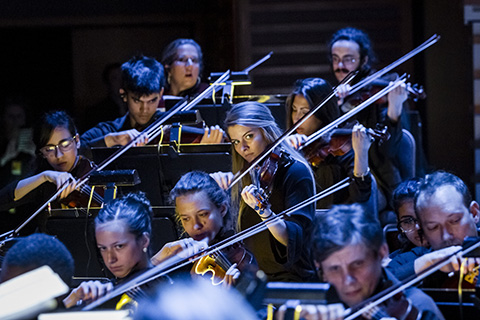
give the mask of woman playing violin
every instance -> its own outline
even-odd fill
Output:
[[[206,173],[198,171],[193,171],[182,176],[170,193],[171,202],[175,204],[176,218],[188,238],[168,243],[150,260],[156,265],[175,255],[186,258],[207,247],[233,234],[234,229],[231,215],[229,209],[231,200],[225,190],[221,189],[214,179]],[[241,247],[234,251],[240,252],[239,256],[234,252],[230,255],[230,251],[226,251],[228,258],[233,258],[232,265],[225,270],[220,270],[220,273],[226,273],[225,284],[233,284],[245,266],[251,264],[256,264],[252,255]],[[198,268],[198,261],[190,270],[193,275]]]
[[[329,208],[332,204],[366,202],[370,198],[372,178],[369,173],[368,158],[368,151],[371,143],[370,138],[362,125],[356,125],[347,139],[351,141],[351,147],[344,150],[345,154],[336,156],[331,152],[321,161],[316,160],[309,161],[315,176],[317,190],[323,190],[349,176],[353,178],[348,189],[341,190],[332,195],[317,201],[317,208]],[[296,81],[294,89],[287,99],[286,103],[287,117],[287,127],[289,128],[308,112],[322,102],[325,97],[332,92],[332,88],[328,82],[320,78],[309,78]],[[335,101],[330,100],[317,112],[305,121],[289,139],[292,146],[298,149],[311,135],[340,116],[340,113]],[[320,138],[321,142],[312,144],[310,155],[319,153],[321,148],[333,150],[329,143],[335,138],[329,141]],[[309,155],[305,153],[306,159],[310,160]],[[322,145],[326,143],[326,148]]]
[[[238,221],[238,230],[244,230],[313,196],[315,189],[312,172],[305,160],[284,141],[279,149],[273,152],[279,154],[275,172],[268,181],[263,182],[267,187],[263,187],[268,199],[268,205],[264,207],[259,206],[259,185],[252,183],[252,179],[248,174],[243,178],[240,186],[235,185],[231,188],[235,206],[239,206]],[[254,254],[260,269],[266,273],[270,281],[304,281],[310,279],[314,276],[309,256],[308,240],[311,232],[311,224],[315,211],[314,203],[294,212],[288,217],[276,223],[267,224],[268,232],[262,232],[246,239],[245,244],[248,250]],[[280,136],[281,132],[270,111],[265,105],[254,102],[246,102],[235,105],[228,113],[224,123],[233,146],[232,157],[232,168],[234,173],[240,171],[266,149],[273,142]],[[233,177],[233,173],[220,172],[213,174],[215,179],[224,189],[228,189]],[[243,188],[240,201],[240,188]]]
[[[133,193],[109,202],[105,207],[101,209],[94,222],[96,243],[104,264],[112,276],[112,282],[104,283],[97,281],[84,282],[69,295],[64,301],[65,306],[69,308],[79,303],[92,301],[102,296],[112,289],[114,285],[120,284],[128,280],[153,266],[150,262],[149,248],[151,236],[151,223],[152,211],[149,201],[143,193],[133,194]],[[122,307],[126,303],[130,303],[130,299],[123,297],[118,307]],[[147,283],[147,287],[153,285]]]
[[[51,197],[55,192],[55,188],[59,188],[66,183],[70,183],[66,189],[60,194],[60,198],[65,198],[75,189],[74,178],[80,177],[92,168],[92,163],[87,159],[78,155],[78,149],[80,146],[79,136],[72,119],[63,111],[57,111],[44,114],[40,120],[39,125],[35,128],[33,138],[38,156],[38,174],[10,184],[0,191],[0,207],[7,209],[27,203],[33,203],[40,205]]]

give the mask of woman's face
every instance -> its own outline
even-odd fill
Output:
[[[98,248],[101,254],[106,267],[118,278],[123,278],[129,275],[132,271],[144,269],[148,267],[148,257],[143,248],[148,248],[149,242],[149,237],[144,235],[138,239],[135,235],[130,232],[126,223],[122,220],[115,220],[95,226],[95,234]]]
[[[231,141],[236,151],[243,159],[249,163],[265,150],[268,144],[265,139],[260,128],[252,128],[240,125],[235,125],[228,127],[227,131]]]
[[[171,87],[179,92],[186,90],[193,87],[196,83],[199,77],[200,67],[199,55],[196,49],[193,45],[189,44],[185,44],[178,47],[177,52],[177,57],[173,63],[169,66],[170,82]]]
[[[68,172],[72,170],[77,160],[79,141],[78,135],[74,136],[69,130],[63,127],[56,127],[52,133],[46,145],[40,149],[40,150],[44,157],[53,169],[57,171]]]
[[[185,231],[195,240],[200,241],[206,239],[208,243],[214,239],[223,225],[223,218],[225,215],[227,210],[226,206],[224,206],[217,208],[215,204],[211,202],[209,198],[205,192],[202,191],[198,192],[190,193],[177,197],[175,201],[176,210]]]
[[[403,230],[402,231],[406,236],[415,246],[424,246],[429,245],[425,238],[420,236],[416,213],[415,213],[413,200],[409,200],[404,202],[398,209],[398,217],[400,226]]]
[[[299,94],[294,97],[292,105],[291,115],[293,124],[297,123],[299,119],[301,119],[304,115],[310,111],[310,107],[308,102],[303,95]],[[317,116],[312,115],[303,123],[298,127],[296,131],[298,134],[302,134],[308,136],[320,129],[322,126],[322,121],[316,117]]]

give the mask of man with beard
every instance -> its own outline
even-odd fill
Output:
[[[386,209],[392,210],[391,203],[391,196],[395,188],[403,179],[412,177],[402,177],[400,169],[402,164],[398,162],[397,154],[402,152],[399,144],[402,137],[402,130],[401,117],[404,103],[407,98],[407,93],[404,85],[400,85],[387,95],[385,103],[374,103],[348,121],[356,120],[368,128],[374,128],[378,125],[387,127],[391,136],[389,140],[382,144],[374,143],[369,151],[370,167],[377,181],[379,192],[379,210]],[[342,81],[350,72],[359,71],[352,83],[339,85],[337,89],[338,103],[341,113],[344,114],[355,108],[360,102],[358,98],[372,95],[372,87],[368,86],[362,89],[360,93],[349,96],[350,87],[374,72],[371,67],[371,63],[375,62],[375,57],[369,36],[363,31],[355,28],[344,28],[337,31],[332,37],[329,43],[330,60],[332,64],[332,70],[338,82]],[[388,216],[379,216],[382,224],[396,221],[393,213]],[[384,78],[386,83],[395,79],[397,75],[391,75]]]
[[[401,280],[415,273],[419,273],[445,257],[451,256],[450,263],[440,270],[444,272],[438,272],[424,280],[424,287],[442,287],[449,278],[449,273],[460,270],[461,259],[453,254],[460,249],[465,237],[478,237],[477,224],[479,220],[479,205],[476,201],[472,201],[472,197],[465,183],[455,175],[440,170],[426,176],[424,180],[420,185],[415,200],[415,210],[425,238],[430,243],[431,249],[418,258],[408,253],[401,254],[393,259],[387,268]],[[478,258],[469,258],[465,263],[465,273],[471,272],[474,267],[480,262]]]

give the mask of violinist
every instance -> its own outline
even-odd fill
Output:
[[[279,161],[272,161],[274,169],[268,180],[253,184],[251,175],[246,175],[239,184],[232,186],[232,195],[235,207],[234,211],[238,210],[238,230],[244,230],[313,196],[315,192],[313,175],[307,163],[287,142],[283,142],[278,150],[274,150],[270,157],[277,155]],[[294,212],[288,217],[276,223],[267,224],[268,229],[244,240],[247,249],[254,254],[260,269],[266,273],[269,281],[307,281],[314,278],[313,267],[309,259],[310,251],[308,243],[316,206],[312,204]],[[225,126],[233,146],[232,155],[232,168],[234,173],[240,171],[265,150],[280,136],[281,132],[270,111],[265,105],[255,102],[244,102],[236,105],[228,112],[225,121]],[[233,178],[233,173],[218,172],[212,175],[222,188],[228,189]],[[261,208],[259,195],[263,189],[269,204]],[[264,174],[269,168],[253,169],[252,175],[256,176],[260,169]]]
[[[102,147],[123,146],[127,144],[135,138],[161,115],[161,112],[157,109],[164,90],[164,68],[158,61],[152,58],[144,56],[137,56],[122,64],[122,72],[123,86],[120,93],[124,101],[127,105],[128,110],[127,114],[112,121],[103,122],[81,134],[82,148],[82,154],[91,155],[91,147]],[[199,137],[198,142],[203,143],[218,143],[222,141],[223,137],[223,130],[214,127],[210,129],[206,128],[204,134]],[[135,144],[139,146],[148,143],[146,135],[144,135]]]
[[[317,201],[317,208],[328,208],[333,204],[363,202],[367,202],[371,196],[372,180],[368,164],[368,151],[372,142],[364,127],[357,124],[346,138],[351,141],[351,147],[342,154],[334,155],[334,151],[330,152],[320,161],[314,156],[310,162],[315,178],[317,190],[323,190],[349,176],[353,179],[348,189],[341,190],[332,195]],[[289,128],[314,107],[321,103],[323,99],[331,93],[333,89],[328,82],[320,78],[308,78],[303,80],[297,80],[293,91],[288,97],[286,102],[287,118],[287,128]],[[317,112],[305,121],[289,139],[293,147],[298,149],[311,135],[340,116],[340,112],[334,100],[330,100]],[[328,140],[324,140],[313,144],[310,152],[304,154],[309,161],[309,155],[320,154],[320,148],[333,149],[330,145]],[[328,145],[323,148],[323,144]]]
[[[406,86],[399,86],[389,93],[385,102],[373,104],[353,117],[366,127],[373,128],[378,124],[387,127],[391,138],[379,146],[376,142],[369,151],[369,160],[372,172],[377,181],[381,196],[379,203],[380,210],[386,208],[391,209],[391,195],[396,186],[405,178],[400,175],[400,165],[396,156],[399,151],[399,142],[402,136],[402,130],[401,117],[404,103],[407,98]],[[373,73],[371,65],[375,60],[375,56],[369,36],[364,31],[354,28],[344,28],[337,31],[329,41],[329,53],[333,72],[338,82],[342,81],[351,71],[359,71],[359,75],[353,80],[356,82]],[[346,113],[357,105],[351,101],[354,97],[348,96],[350,86],[342,84],[337,87],[338,95],[338,103],[342,114]],[[367,91],[372,89],[366,87]]]
[[[406,252],[411,251],[419,256],[423,254],[428,249],[429,245],[420,229],[416,213],[414,207],[414,198],[421,180],[420,178],[413,178],[402,182],[394,191],[393,200],[394,209],[397,219],[397,227],[400,232],[398,237],[401,243],[401,248],[391,253],[389,258],[393,258],[397,255]]]
[[[120,198],[114,199],[101,209],[94,221],[96,243],[104,264],[113,277],[111,282],[103,283],[96,281],[83,282],[65,298],[64,303],[67,309],[83,302],[88,303],[102,296],[111,290],[113,286],[123,283],[147,270],[153,266],[150,262],[149,246],[152,232],[151,227],[152,211],[150,203],[143,193],[136,194],[132,193]],[[134,307],[136,302],[134,293],[130,296],[124,296],[118,301],[117,308]],[[149,283],[141,290],[150,290],[157,283]]]
[[[399,281],[387,270],[382,267],[382,261],[388,254],[388,250],[379,221],[363,210],[361,206],[355,205],[339,205],[334,207],[326,214],[322,214],[317,217],[313,239],[313,256],[315,265],[320,278],[334,287],[340,300],[348,307],[355,307],[363,301],[395,284]],[[403,291],[403,297],[393,298],[387,301],[384,305],[380,305],[380,312],[384,313],[386,317],[397,319],[405,319],[408,314],[399,314],[394,311],[397,309],[418,312],[419,316],[410,319],[444,319],[433,300],[420,290],[412,287]],[[336,312],[336,319],[343,319],[343,314],[335,304],[332,308],[307,305],[302,307],[301,317],[309,319],[333,319],[325,317],[328,313]],[[360,319],[381,319],[374,316],[369,317],[365,315]],[[404,303],[404,308],[395,308],[395,304]]]
[[[473,200],[468,188],[462,180],[453,174],[442,171],[437,171],[427,175],[419,186],[415,199],[415,211],[422,231],[425,238],[432,247],[419,257],[408,252],[398,255],[389,263],[388,268],[401,279],[422,271],[444,257],[451,256],[451,263],[424,280],[423,286],[435,288],[441,287],[448,282],[450,272],[458,271],[463,260],[451,254],[461,248],[465,237],[478,237],[477,224],[479,220],[479,204]],[[469,258],[465,261],[465,274],[471,272],[480,262],[478,258]]]
[[[56,189],[60,188],[64,183],[71,182],[68,186],[60,195],[60,199],[67,197],[75,188],[74,179],[80,177],[90,170],[93,164],[86,158],[79,155],[77,150],[80,146],[80,142],[78,133],[72,119],[63,111],[57,111],[44,114],[35,128],[33,138],[37,154],[38,166],[36,175],[12,183],[3,188],[0,192],[0,206],[3,210],[25,204],[30,204],[39,205],[45,202],[54,194]],[[41,230],[44,228],[45,216],[41,216],[38,221]],[[59,203],[55,203],[54,206],[61,207]]]
[[[183,230],[186,238],[165,244],[163,248],[150,260],[156,265],[175,255],[185,258],[190,256],[205,248],[233,235],[235,222],[229,209],[230,205],[228,193],[220,187],[213,178],[206,173],[198,171],[192,171],[182,176],[170,193],[171,202],[175,204],[176,218]],[[241,246],[237,248],[225,251],[227,259],[232,259],[231,266],[224,270],[219,270],[219,274],[214,274],[215,278],[225,272],[224,282],[227,286],[233,284],[245,267],[249,269],[251,264],[256,264],[255,259]],[[196,261],[190,271],[193,277],[198,272],[200,261]],[[221,283],[223,279],[219,279],[211,282]],[[211,277],[211,272],[205,275]]]

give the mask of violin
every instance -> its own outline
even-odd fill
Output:
[[[253,255],[245,248],[241,242],[237,242],[230,246],[214,253],[200,258],[195,265],[194,270],[195,273],[203,276],[210,272],[211,274],[210,278],[214,286],[223,283],[227,270],[236,262],[238,270],[242,273],[247,272],[254,272],[258,271],[258,265]]]
[[[323,162],[326,157],[330,155],[337,156],[341,156],[352,150],[352,128],[355,123],[351,123],[342,128],[337,128],[332,130],[326,134],[315,138],[316,140],[312,143],[300,148],[304,156],[311,165],[316,168]],[[382,143],[391,137],[387,131],[387,126],[382,129],[375,129],[367,128],[367,132],[372,139],[375,139]]]
[[[367,86],[353,94],[345,97],[344,101],[345,101],[342,105],[342,110],[350,110],[366,100],[380,91],[389,85],[390,81],[384,78],[380,78],[375,80],[374,80]],[[422,86],[416,84],[406,83],[406,87],[407,93],[409,98],[416,102],[420,99],[426,99],[426,94]],[[372,103],[374,104],[384,104],[388,102],[387,94]],[[396,80],[394,79],[390,80],[392,81]]]
[[[101,207],[104,202],[103,196],[94,191],[92,194],[92,188],[85,184],[73,191],[66,197],[62,199],[59,199],[59,202],[64,205],[71,208]],[[78,164],[75,166],[76,176],[81,176],[91,170],[95,167],[93,163],[89,160],[85,158],[80,156],[78,160]],[[90,197],[92,198],[90,204]]]

